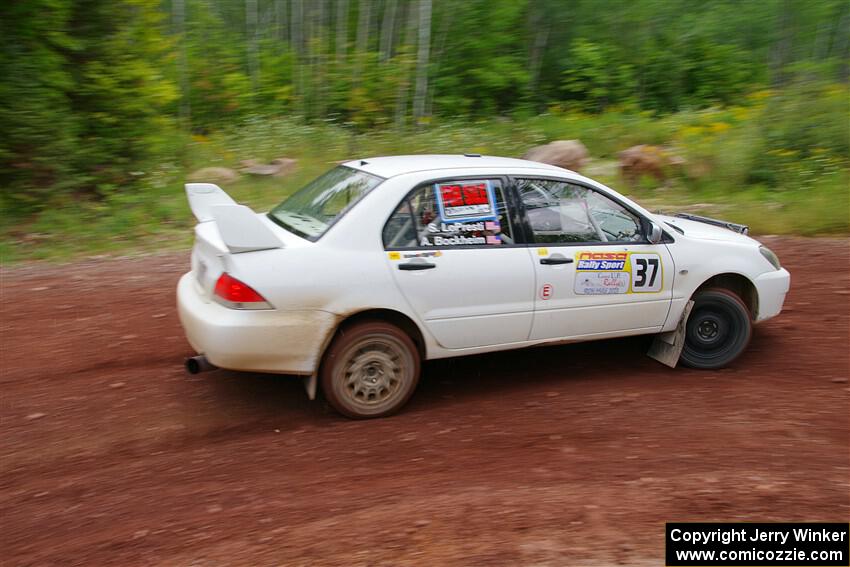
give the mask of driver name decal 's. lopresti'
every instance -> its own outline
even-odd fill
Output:
[[[609,252],[579,251],[576,255],[576,268],[574,290],[577,295],[597,295],[643,293],[659,293],[663,287],[663,269],[660,256],[655,253]]]

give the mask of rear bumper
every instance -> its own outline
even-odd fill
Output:
[[[785,268],[778,270],[766,273],[756,278],[754,283],[758,293],[758,312],[756,320],[758,322],[766,320],[775,316],[780,313],[784,303],[786,295],[790,288],[790,274]]]
[[[204,354],[211,363],[219,367],[233,370],[301,374],[312,374],[317,370],[321,352],[326,340],[335,327],[338,317],[332,313],[318,310],[234,310],[204,299],[191,271],[184,275],[178,283],[177,292],[178,313],[188,341],[197,352]]]

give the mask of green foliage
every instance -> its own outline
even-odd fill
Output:
[[[680,64],[683,73],[681,81],[683,91],[687,101],[693,106],[702,106],[713,103],[732,104],[736,99],[750,90],[753,78],[752,63],[746,59],[746,53],[733,45],[713,42],[706,38],[698,37],[687,43]]]
[[[13,2],[4,3],[0,11],[0,78],[0,131],[4,132],[0,140],[0,205],[33,208],[42,198],[45,190],[55,187],[68,187],[67,177],[71,168],[65,157],[74,151],[76,134],[80,121],[72,112],[68,95],[72,90],[72,79],[65,64],[64,52],[74,47],[74,42],[66,31],[70,17],[70,7],[58,0],[43,0],[26,4]]]
[[[161,64],[170,47],[158,26],[163,18],[156,0],[123,0],[106,3],[93,0],[41,0],[35,4],[5,3],[2,16],[3,57],[0,63],[3,82],[0,88],[0,126],[5,134],[0,146],[0,183],[3,187],[2,204],[14,211],[33,211],[44,207],[56,192],[73,192],[102,196],[131,181],[134,167],[169,148],[171,120],[163,111],[178,97],[176,89],[163,75]]]
[[[586,110],[598,112],[614,104],[622,103],[630,100],[636,85],[633,68],[618,59],[618,55],[613,48],[597,44],[585,39],[576,39],[569,52],[569,66],[563,73],[563,89],[568,98],[576,101]]]
[[[786,162],[774,185],[750,181],[751,170],[767,147],[762,129],[771,122],[767,117],[780,95],[762,91],[747,98],[746,105],[688,111],[657,117],[648,112],[613,109],[601,114],[573,111],[553,112],[521,120],[437,121],[428,128],[415,130],[381,129],[364,132],[328,123],[309,123],[296,118],[250,119],[211,135],[198,137],[188,144],[187,168],[215,165],[233,167],[246,158],[268,160],[284,155],[298,159],[298,170],[282,179],[245,177],[226,188],[234,198],[259,210],[266,210],[340,160],[373,155],[432,152],[436,153],[477,152],[493,155],[520,156],[531,146],[554,139],[581,138],[594,158],[586,174],[630,195],[652,210],[686,210],[749,224],[756,234],[850,234],[850,157],[841,146],[832,149],[826,136],[812,141],[816,144],[807,155],[797,154]],[[23,258],[65,259],[70,255],[112,253],[130,248],[148,250],[186,247],[191,237],[191,219],[182,185],[186,173],[181,166],[166,162],[149,170],[138,182],[135,191],[114,192],[101,201],[81,201],[66,197],[25,223],[0,223],[0,260],[6,262]],[[664,190],[652,187],[628,188],[617,175],[616,153],[636,143],[663,145],[686,161]],[[831,97],[847,101],[847,87],[824,87]]]
[[[816,164],[816,173],[827,173],[840,167],[848,167],[850,159],[850,93],[846,85],[809,81],[802,81],[779,92],[768,102],[760,121],[764,144],[764,150],[754,167],[754,179],[776,184],[777,176],[788,172],[788,166],[804,161]]]
[[[255,97],[244,59],[244,46],[234,41],[221,13],[213,10],[211,4],[203,0],[187,0],[186,12],[192,15],[186,23],[185,37],[174,37],[175,49],[186,49],[188,93],[183,93],[191,113],[188,126],[195,132],[207,132],[225,127],[256,111]],[[261,75],[262,80],[260,93],[256,93],[256,98],[270,105],[276,103],[276,92],[281,86],[281,81],[275,81],[272,76]],[[285,64],[286,60],[279,51],[263,49],[264,62],[270,66]],[[177,81],[181,70],[171,67],[173,81]],[[280,75],[291,69],[291,64],[282,68]],[[171,111],[177,113],[176,105]]]
[[[168,42],[163,40],[159,26],[163,18],[156,0],[125,0],[105,4],[96,0],[78,0],[70,24],[80,35],[78,46],[70,56],[74,89],[69,95],[76,114],[83,117],[77,139],[76,169],[89,175],[81,180],[84,186],[97,188],[101,194],[128,182],[133,165],[157,153],[165,143],[159,135],[170,126],[170,119],[162,113],[177,96],[176,87],[164,78],[158,59],[167,54]]]
[[[527,37],[524,31],[527,7],[525,3],[506,0],[468,0],[451,6],[443,5],[447,13],[438,16],[449,20],[446,42],[439,61],[439,72],[434,78],[434,105],[437,113],[450,117],[462,115],[480,117],[507,112],[526,97],[529,79],[527,55]]]
[[[778,208],[781,225],[807,231],[847,231],[845,196],[850,157],[847,84],[850,79],[850,4],[845,0],[741,2],[718,0],[576,0],[433,0],[430,21],[421,21],[424,0],[31,0],[0,2],[0,223],[5,234],[49,234],[26,245],[41,250],[45,242],[65,249],[77,246],[58,235],[79,239],[79,249],[146,240],[151,232],[173,234],[187,223],[180,184],[186,168],[213,165],[235,166],[239,159],[293,156],[305,164],[290,182],[299,183],[332,161],[356,155],[467,151],[520,156],[531,146],[557,139],[581,138],[596,159],[613,160],[618,152],[637,143],[658,145],[686,160],[673,182],[677,196],[732,201],[752,217],[761,198]],[[429,57],[420,59],[419,33],[429,31]],[[235,191],[254,200],[257,185],[244,182]],[[803,206],[808,193],[817,196],[812,211]]]

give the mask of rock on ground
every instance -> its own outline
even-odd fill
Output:
[[[187,180],[194,182],[227,183],[233,182],[239,179],[239,173],[232,169],[223,167],[205,167],[191,173],[187,176]]]
[[[288,175],[296,169],[297,165],[297,160],[290,158],[282,157],[271,160],[267,165],[253,159],[241,161],[241,172],[252,175],[282,177]]]
[[[665,183],[670,173],[672,168],[680,166],[684,163],[683,159],[676,155],[668,148],[658,146],[642,144],[628,148],[618,154],[620,171],[623,178],[630,186],[635,186],[642,176],[651,176],[660,184]]]
[[[589,157],[589,153],[586,147],[578,140],[558,140],[545,145],[535,147],[529,150],[522,158],[552,165],[575,171],[580,171],[587,163]]]

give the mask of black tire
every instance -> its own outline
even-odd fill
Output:
[[[320,377],[323,393],[332,407],[345,416],[355,419],[377,418],[393,414],[406,404],[413,393],[418,382],[421,368],[419,352],[411,338],[403,331],[394,325],[379,321],[364,321],[343,329],[332,342],[324,357],[320,372]]]
[[[694,305],[687,322],[684,346],[679,361],[689,367],[701,369],[715,369],[725,367],[737,358],[746,349],[752,334],[752,321],[748,308],[740,298],[732,292],[724,289],[710,289],[694,295]]]

